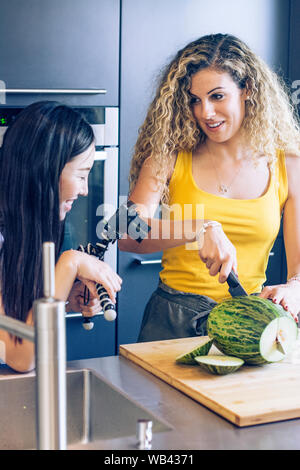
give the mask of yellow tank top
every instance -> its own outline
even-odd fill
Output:
[[[225,233],[236,249],[237,253],[238,273],[240,281],[248,294],[261,291],[262,286],[266,279],[265,275],[270,251],[279,231],[282,211],[287,198],[288,188],[284,151],[278,149],[275,176],[271,174],[267,190],[261,197],[254,199],[227,199],[201,190],[197,185],[192,174],[192,152],[179,152],[173,174],[169,185],[171,210],[169,215],[170,219],[181,220],[201,218],[208,219],[220,222]],[[162,282],[175,289],[185,292],[207,295],[218,302],[230,296],[227,283],[221,285],[218,281],[218,276],[210,276],[206,267],[199,257],[196,243],[191,243],[181,246],[164,250],[160,275]]]

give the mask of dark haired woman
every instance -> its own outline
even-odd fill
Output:
[[[72,250],[65,251],[59,256],[65,216],[78,196],[86,196],[88,192],[88,176],[94,161],[94,135],[91,127],[76,111],[59,103],[46,101],[32,104],[23,110],[12,125],[5,133],[0,155],[0,292],[0,314],[5,314],[30,324],[34,323],[31,309],[34,300],[42,296],[42,242],[47,241],[54,241],[56,249],[56,298],[67,301],[68,297],[74,303],[76,291],[78,295],[78,283],[73,282],[78,279],[89,288],[92,298],[91,309],[95,311],[99,307],[95,283],[102,283],[114,302],[116,292],[120,290],[122,279],[105,263],[84,253]],[[15,338],[0,329],[0,347],[1,357],[9,366],[18,371],[28,371],[34,367],[34,348],[32,343]]]

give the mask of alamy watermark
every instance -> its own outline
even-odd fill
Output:
[[[127,205],[127,197],[120,197],[118,207],[108,204],[102,204],[97,207],[96,216],[100,218],[96,228],[96,235],[100,241],[103,237],[103,232],[108,230],[108,235],[111,240],[117,239],[120,235],[124,238],[128,236],[134,240],[144,239],[153,240],[166,240],[175,241],[174,246],[181,243],[176,242],[181,240],[182,244],[186,244],[186,249],[191,250],[199,249],[203,243],[204,204],[174,204],[169,206],[161,205],[144,206],[140,204],[129,211],[124,209]]]
[[[296,105],[300,104],[300,80],[294,80],[291,85],[292,89],[295,89],[295,91],[293,91],[291,95],[291,99],[293,104]]]

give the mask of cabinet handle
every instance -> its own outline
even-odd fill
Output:
[[[108,90],[104,89],[10,89],[2,88],[1,90],[0,88],[0,93],[24,94],[34,94],[38,93],[53,94],[106,94]]]
[[[78,312],[74,312],[72,313],[66,313],[65,316],[66,319],[75,318],[83,318],[83,317],[82,313]],[[94,314],[93,317],[86,317],[84,318],[89,318],[91,319],[95,317],[101,316],[105,315],[104,314],[102,310],[101,312]]]
[[[149,260],[145,260],[137,259],[138,258],[134,259],[134,262],[139,265],[146,265],[161,264],[162,260],[161,259]]]

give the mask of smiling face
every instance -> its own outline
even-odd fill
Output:
[[[64,220],[67,213],[71,210],[73,202],[77,199],[79,195],[87,196],[88,192],[88,176],[94,162],[95,154],[95,147],[93,143],[86,151],[76,156],[65,165],[61,174],[59,183],[60,203],[60,220]]]
[[[245,115],[245,101],[247,98],[247,93],[246,89],[240,89],[228,73],[215,70],[216,69],[207,68],[198,72],[192,77],[190,90],[193,113],[199,125],[208,138],[213,141],[219,143],[226,142],[239,133]]]

